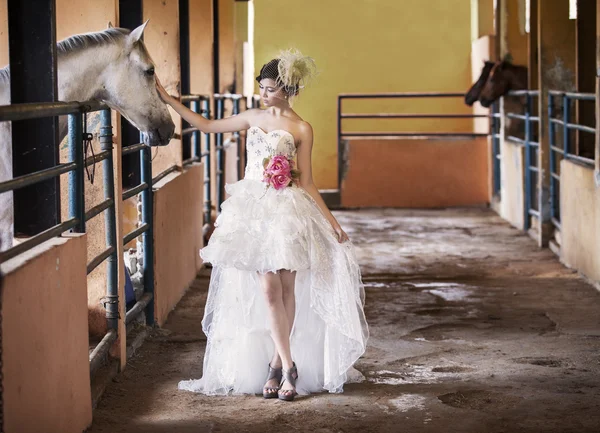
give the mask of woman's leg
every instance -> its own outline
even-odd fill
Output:
[[[292,367],[293,363],[291,357],[290,348],[289,333],[291,328],[283,301],[283,287],[281,275],[273,273],[259,274],[259,277],[268,309],[272,336],[277,352],[281,358],[281,364],[286,370]],[[266,382],[265,387],[278,387],[279,384],[273,384],[274,380]],[[270,364],[276,369],[279,365]]]
[[[295,282],[296,272],[292,272],[287,270],[280,271],[280,275],[282,286],[282,299],[288,320],[289,325],[287,334],[288,342],[294,321],[295,313]],[[282,366],[282,362],[278,352],[276,352],[271,362],[271,366],[276,367]],[[291,391],[295,388],[286,381],[282,387],[283,391]],[[284,366],[284,369],[289,369]]]
[[[293,325],[295,314],[295,282],[296,272],[285,270],[281,270],[280,275],[282,286],[282,297],[284,306],[288,320],[289,327],[288,336],[289,337]],[[275,368],[281,367],[282,363],[278,351],[275,352],[271,361],[271,366]]]

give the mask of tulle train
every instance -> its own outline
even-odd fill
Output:
[[[365,350],[368,331],[363,311],[364,291],[359,268],[351,242],[339,244],[330,224],[323,216],[315,202],[303,189],[293,186],[280,191],[267,189],[261,181],[246,179],[226,187],[230,197],[224,202],[209,244],[201,252],[202,259],[213,264],[208,297],[202,324],[207,340],[202,379],[179,382],[179,389],[208,394],[261,393],[268,371],[268,364],[274,351],[268,320],[268,312],[259,279],[259,273],[274,272],[283,269],[297,271],[295,288],[296,313],[291,336],[291,351],[299,373],[297,389],[300,394],[322,391],[341,392],[349,370]]]

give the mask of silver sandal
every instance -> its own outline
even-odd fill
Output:
[[[275,378],[280,385],[282,378],[282,368],[272,368],[269,363],[269,372],[266,381],[267,382]],[[266,385],[263,389],[263,397],[267,399],[278,398],[278,393],[279,387],[266,387]]]
[[[290,383],[295,389],[289,390],[282,390],[280,385],[278,392],[278,399],[286,401],[293,401],[297,393],[295,388],[296,386],[296,380],[298,379],[298,375],[297,368],[295,363],[293,363],[293,367],[288,370],[282,370],[283,378],[281,385],[286,381]]]

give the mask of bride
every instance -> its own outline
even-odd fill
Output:
[[[223,203],[208,245],[200,251],[201,258],[213,266],[202,326],[207,338],[202,379],[179,382],[179,389],[213,395],[236,393],[262,393],[264,397],[292,401],[296,395],[319,391],[342,392],[349,370],[365,350],[368,333],[364,312],[364,289],[358,264],[348,237],[321,197],[312,179],[311,158],[313,135],[312,126],[293,111],[290,102],[316,70],[313,60],[295,51],[285,51],[262,67],[257,79],[264,109],[253,109],[225,119],[209,120],[193,112],[169,95],[157,79],[157,88],[164,101],[169,104],[188,122],[203,132],[220,133],[247,130],[247,162],[244,179],[225,187],[230,197]]]

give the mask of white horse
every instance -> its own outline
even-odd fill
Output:
[[[111,108],[118,111],[143,133],[143,140],[148,146],[167,145],[174,133],[174,124],[167,108],[160,98],[155,86],[154,65],[141,39],[147,22],[132,31],[125,29],[112,27],[100,32],[76,35],[58,43],[57,56],[58,100],[63,101],[78,101],[99,100],[104,102]],[[13,193],[0,194],[0,247],[7,250],[13,243]],[[0,182],[12,179],[12,146],[10,122],[0,122]],[[10,73],[8,67],[0,70],[0,105],[10,105]],[[59,143],[68,132],[66,115],[59,118]]]

